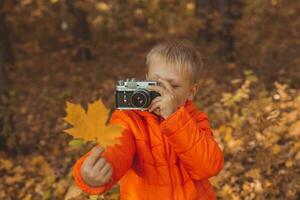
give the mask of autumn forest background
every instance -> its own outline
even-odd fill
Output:
[[[210,118],[215,137],[225,153],[225,167],[219,175],[211,179],[219,199],[231,200],[273,199],[292,200],[300,199],[300,44],[300,2],[295,0],[89,0],[0,0],[0,178],[0,199],[9,200],[22,199],[26,200],[35,199],[64,199],[72,183],[71,169],[77,159],[93,146],[89,143],[79,148],[68,143],[73,138],[62,131],[69,125],[61,119],[65,116],[65,103],[69,101],[84,105],[97,99],[102,98],[106,106],[110,108],[114,105],[114,92],[116,80],[134,77],[144,80],[146,52],[156,44],[167,39],[180,40],[196,47],[202,54],[205,67],[202,77],[201,86],[196,101],[199,108],[206,112]],[[106,194],[98,197],[89,197],[84,194],[77,195],[76,199],[118,199],[118,185]]]

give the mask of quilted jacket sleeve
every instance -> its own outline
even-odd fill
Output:
[[[76,185],[85,192],[91,194],[91,195],[103,193],[109,189],[118,182],[118,181],[126,172],[131,166],[134,157],[135,151],[135,145],[133,135],[126,119],[123,115],[119,115],[120,110],[116,110],[112,115],[110,122],[112,124],[121,124],[124,128],[122,135],[119,139],[120,139],[118,144],[112,147],[108,147],[102,154],[107,160],[111,165],[113,169],[113,175],[110,181],[106,184],[102,186],[96,187],[91,186],[84,182],[81,176],[80,169],[85,159],[91,154],[91,150],[80,158],[75,164],[72,170],[72,174],[74,178]]]
[[[165,119],[160,125],[161,132],[167,136],[169,144],[173,147],[183,165],[189,174],[192,179],[197,180],[206,179],[213,176],[218,174],[223,167],[224,163],[224,156],[222,151],[217,143],[214,139],[213,134],[210,128],[209,121],[207,115],[203,112],[196,110],[192,113],[187,110],[183,105],[178,110]]]

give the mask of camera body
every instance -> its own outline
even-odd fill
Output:
[[[133,78],[131,79],[127,78],[126,80],[120,80],[118,81],[116,86],[115,97],[116,107],[117,109],[130,110],[146,110],[154,98],[161,95],[158,92],[152,91],[147,90],[147,87],[151,85],[158,85],[158,82],[153,80],[136,80]]]

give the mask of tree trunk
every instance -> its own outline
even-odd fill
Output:
[[[6,142],[7,134],[4,134],[5,121],[4,110],[6,106],[5,105],[5,100],[7,95],[8,87],[8,82],[6,74],[5,66],[4,51],[3,43],[0,40],[0,149],[5,146]]]
[[[14,57],[12,49],[12,47],[9,36],[9,29],[6,22],[5,15],[4,5],[5,1],[1,0],[0,1],[0,36],[1,54],[2,58],[4,61],[4,63],[14,64]]]
[[[0,0],[0,149],[13,149],[13,147],[7,147],[7,138],[13,138],[12,134],[11,134],[13,126],[13,117],[8,105],[9,103],[9,94],[8,96],[9,88],[8,90],[9,84],[7,77],[8,73],[6,68],[7,64],[14,64],[14,57],[10,40],[9,35],[9,30],[6,22],[5,15],[7,9],[12,5],[12,1],[8,1]],[[15,140],[10,140],[13,141]]]
[[[213,37],[212,25],[213,4],[211,0],[196,0],[195,3],[195,14],[196,16],[204,21],[204,27],[199,29],[198,34],[197,41],[202,40],[202,37],[207,43],[211,42]]]
[[[224,43],[223,54],[228,61],[230,62],[234,62],[235,58],[234,54],[235,48],[235,39],[233,34],[234,30],[234,26],[236,21],[241,18],[242,14],[242,10],[243,2],[240,0],[223,0],[222,12],[223,14],[223,29],[222,36],[221,36]]]
[[[75,42],[78,47],[75,57],[76,60],[88,60],[92,58],[92,54],[90,49],[88,45],[91,39],[91,32],[88,24],[86,11],[79,7],[74,4],[77,3],[73,0],[66,0],[67,7],[69,12],[74,16],[75,20],[75,23],[73,28],[72,26],[72,30],[75,40]]]
[[[11,45],[9,38],[9,34],[8,27],[5,20],[5,14],[4,5],[5,1],[1,0],[0,1],[0,95],[5,95],[8,90],[8,82],[6,68],[5,64],[8,63],[13,64],[14,60]]]
[[[2,44],[0,42],[0,95],[2,95],[6,93],[7,92],[8,84],[7,75],[5,67],[5,61],[3,53],[4,54],[3,48],[4,49]]]

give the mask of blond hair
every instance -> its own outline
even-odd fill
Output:
[[[148,68],[154,60],[158,59],[162,59],[166,62],[167,66],[177,67],[176,68],[181,71],[179,72],[187,73],[191,78],[191,83],[196,83],[199,81],[200,73],[202,72],[203,64],[201,56],[199,52],[193,48],[182,43],[177,41],[168,41],[157,45],[153,47],[147,55],[146,60],[146,64]]]

